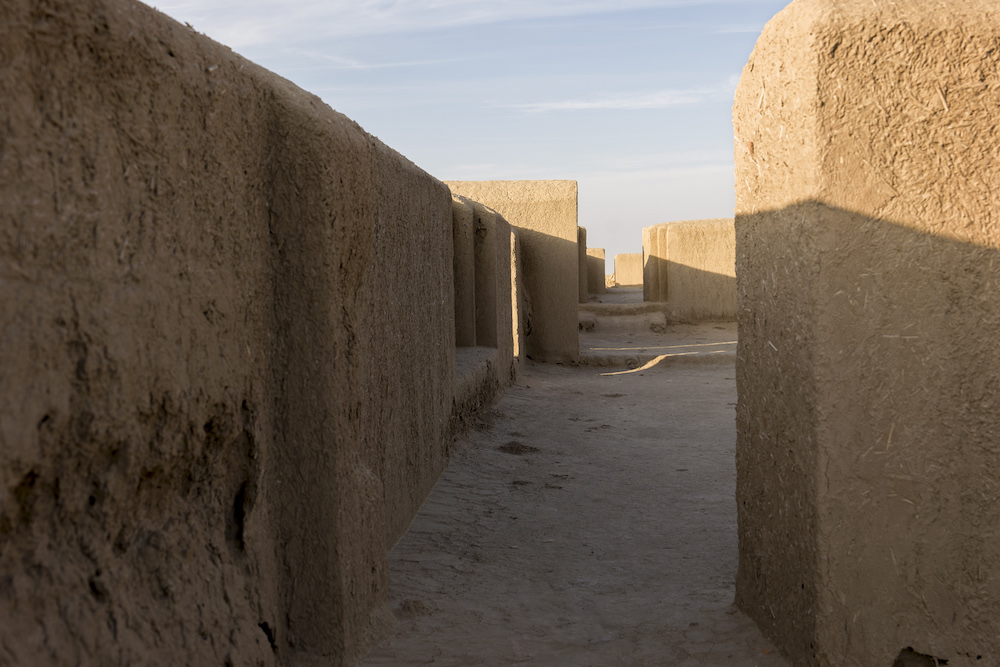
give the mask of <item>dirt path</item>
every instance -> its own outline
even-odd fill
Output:
[[[515,385],[488,418],[489,424],[457,445],[452,462],[405,537],[392,552],[392,602],[398,621],[395,634],[374,649],[365,665],[735,665],[788,665],[747,618],[731,606],[737,556],[734,453],[735,372],[731,363],[658,365],[636,372],[609,374],[609,369],[539,365],[527,363]]]

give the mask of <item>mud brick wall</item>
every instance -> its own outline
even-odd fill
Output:
[[[626,253],[615,255],[614,262],[615,274],[615,281],[617,285],[630,286],[636,286],[643,285],[644,272],[643,259],[643,253]]]
[[[667,316],[676,321],[732,320],[736,314],[735,245],[734,220],[730,218],[670,222],[643,228],[644,288],[644,300],[664,302]]]
[[[523,282],[525,292],[524,335],[527,356],[540,361],[561,362],[574,362],[579,355],[577,307],[579,296],[579,261],[577,227],[577,185],[575,181],[447,181],[452,193],[477,201],[499,213],[516,230],[522,254]]]
[[[652,254],[658,249],[654,238],[659,227],[651,226],[642,229],[642,235],[643,297],[643,301],[656,301],[658,296],[659,275],[661,262]]]
[[[453,194],[455,206],[455,223],[469,226],[473,233],[474,245],[468,262],[473,268],[475,291],[474,305],[475,321],[475,345],[456,349],[456,377],[453,419],[459,425],[465,425],[484,407],[497,400],[516,378],[519,365],[520,335],[520,292],[517,271],[517,241],[515,231],[507,221],[495,211],[476,201]]]
[[[996,465],[1000,452],[1000,355],[995,336],[1000,326],[1000,161],[996,157],[996,110],[1000,104],[1000,16],[994,3],[967,0],[946,3],[797,0],[767,25],[743,73],[735,101],[738,316],[738,492],[740,548],[737,602],[798,665],[889,665],[905,647],[958,666],[1000,663],[996,621],[1000,614],[1000,483]]]
[[[0,6],[0,375],[0,663],[43,665],[157,662],[176,664],[350,664],[386,623],[387,549],[404,529],[444,465],[454,384],[453,210],[449,189],[319,100],[143,5],[125,0],[9,1]]]
[[[453,265],[454,269],[456,346],[461,347],[470,347],[476,345],[475,255],[475,232],[472,208],[455,196],[453,202],[453,234],[454,250]]]

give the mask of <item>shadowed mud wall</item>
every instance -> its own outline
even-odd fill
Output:
[[[606,291],[606,278],[605,249],[601,248],[587,248],[587,276],[588,292],[591,294],[604,294]]]
[[[587,243],[587,238],[586,229],[582,227],[578,227],[578,275],[579,303],[586,303],[589,299],[588,284]]]
[[[664,223],[643,229],[644,285],[644,300],[666,302],[665,312],[672,321],[734,320],[736,314],[735,231],[733,219],[710,219]]]
[[[614,259],[615,277],[615,281],[617,285],[635,286],[642,285],[644,276],[643,259],[643,253],[617,254]]]
[[[655,298],[659,283],[660,259],[652,254],[659,250],[655,238],[658,228],[654,226],[642,228],[643,291],[643,301],[654,301],[659,299]]]
[[[463,220],[465,210],[469,211],[474,232],[475,298],[475,347],[458,348],[456,360],[456,380],[453,419],[462,425],[484,407],[497,400],[516,377],[518,366],[519,340],[519,284],[517,280],[517,240],[511,225],[494,210],[468,198],[453,195],[455,203],[461,206]]]
[[[0,8],[0,313],[0,664],[22,664],[350,664],[387,622],[387,548],[402,533],[444,465],[454,398],[453,207],[448,188],[305,92],[141,4],[119,0],[40,3],[12,0]]]
[[[475,346],[476,342],[475,303],[475,234],[473,213],[471,207],[457,198],[453,198],[454,283],[456,346],[461,347]]]
[[[454,193],[481,203],[495,210],[517,230],[521,250],[526,301],[524,336],[527,356],[540,361],[561,362],[574,362],[579,355],[577,308],[579,292],[579,280],[577,230],[577,183],[573,181],[448,181],[448,185]]]
[[[890,665],[905,647],[959,666],[1000,663],[996,618],[1000,617],[1000,511],[996,462],[1000,449],[1000,352],[995,339],[1000,322],[1000,162],[996,161],[995,111],[1000,105],[1000,17],[993,3],[967,0],[951,3],[798,0],[771,21],[760,38],[739,85],[734,112],[736,136],[738,323],[738,492],[740,547],[737,602],[798,665]]]

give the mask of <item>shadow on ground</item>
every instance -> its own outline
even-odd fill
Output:
[[[519,663],[543,665],[788,665],[746,617],[732,606],[737,560],[734,447],[735,380],[731,363],[655,365],[644,371],[608,375],[606,369],[530,364],[480,429],[458,444],[451,464],[407,533],[391,553],[392,602],[398,621],[396,633],[374,649],[365,665],[505,665]]]

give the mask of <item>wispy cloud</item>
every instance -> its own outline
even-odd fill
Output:
[[[187,22],[216,40],[235,48],[326,38],[351,37],[392,33],[418,32],[440,28],[480,25],[506,21],[587,15],[648,8],[668,8],[697,5],[747,4],[747,0],[504,0],[500,3],[496,0],[306,0],[277,2],[273,0],[199,0],[162,0],[156,3],[157,8],[179,20]]]
[[[572,178],[561,173],[560,168],[555,168],[550,164],[535,162],[524,162],[512,161],[507,163],[495,162],[469,163],[445,163],[435,173],[443,180],[516,180],[531,179]]]
[[[327,54],[319,51],[296,48],[284,49],[286,55],[299,57],[317,64],[285,67],[282,71],[329,70],[370,70],[424,66],[431,65],[450,64],[472,60],[481,57],[475,54],[461,57],[434,59],[420,59],[401,61],[366,62],[353,58]]]
[[[603,171],[628,172],[669,168],[699,167],[717,165],[727,165],[731,166],[734,158],[731,150],[694,150],[690,151],[673,151],[650,153],[636,153],[610,159],[604,158],[599,165]]]
[[[759,25],[730,25],[726,26],[720,26],[711,31],[716,34],[759,34],[763,28]]]
[[[725,82],[716,86],[635,93],[609,94],[590,98],[536,102],[506,105],[530,113],[541,113],[563,111],[609,110],[643,110],[662,109],[682,105],[697,104],[716,100],[723,96],[730,96],[734,93],[739,77],[732,77]]]
[[[598,98],[529,103],[509,106],[531,113],[540,113],[558,111],[591,110],[635,110],[658,109],[687,104],[694,104],[705,101],[710,96],[707,90],[668,90],[650,93],[615,96],[606,96]]]
[[[734,170],[733,161],[704,164],[685,164],[630,171],[626,170],[614,171],[595,171],[580,175],[581,180],[585,175],[591,178],[599,178],[606,181],[636,182],[645,181],[654,182],[682,176],[731,176]]]

